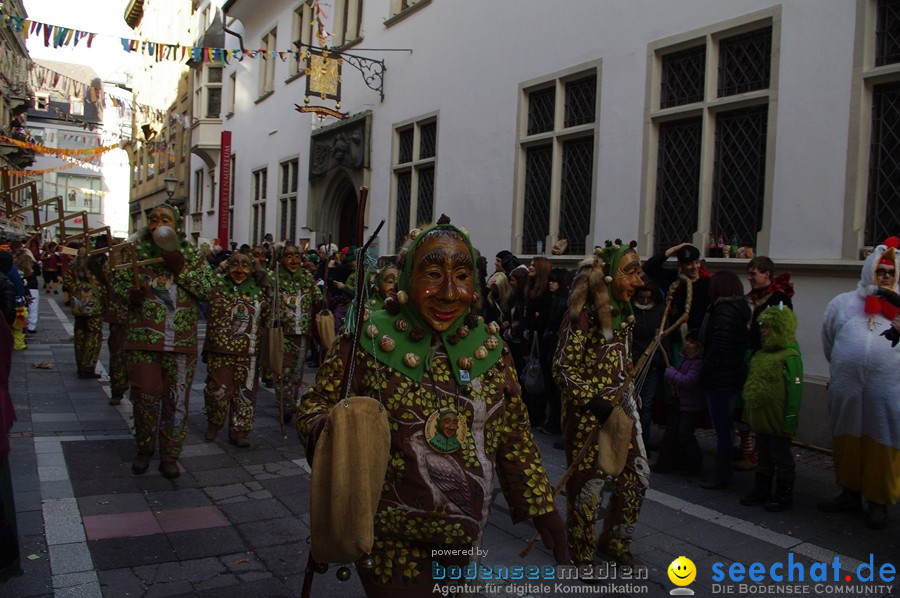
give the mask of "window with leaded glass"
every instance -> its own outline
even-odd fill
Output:
[[[299,159],[295,159],[280,163],[279,206],[279,240],[289,240],[296,243],[296,224]]]
[[[755,244],[757,234],[762,228],[766,170],[766,141],[768,109],[767,105],[720,114],[717,118],[716,131],[712,215],[710,226],[711,232],[724,234],[727,239],[737,238],[739,244]]]
[[[705,77],[706,47],[701,46],[664,55],[662,59],[662,69],[660,87],[660,108],[666,108],[698,102],[703,100]]]
[[[399,251],[410,229],[432,221],[434,217],[435,178],[437,149],[437,121],[433,116],[408,124],[396,127],[394,131],[395,155],[393,166],[394,187],[393,232],[393,246],[395,251]]]
[[[265,221],[267,189],[267,168],[258,170],[254,171],[252,175],[252,187],[251,222],[251,241],[253,245],[259,244],[265,236]]]
[[[900,0],[878,0],[877,5],[875,45],[875,65],[880,66],[900,62]]]
[[[555,90],[554,88],[541,89],[530,93],[528,97],[528,121],[527,134],[532,135],[553,130]]]
[[[719,50],[719,65],[718,96],[723,97],[768,88],[770,76],[771,60],[772,32],[771,28],[763,29],[721,40]]]
[[[695,118],[662,123],[659,128],[656,186],[656,198],[654,228],[654,254],[691,238],[697,229],[700,186],[700,173],[702,138],[702,119]]]
[[[865,236],[865,245],[875,245],[900,231],[900,212],[897,199],[900,195],[900,81],[888,84],[875,86],[873,92],[871,144],[869,162],[869,182]]]
[[[697,34],[696,40],[677,39],[671,49],[663,43],[651,45],[657,57],[654,86],[659,92],[659,107],[650,111],[650,120],[655,129],[651,177],[648,193],[652,195],[652,242],[646,251],[657,253],[684,242],[695,242],[722,235],[730,242],[736,237],[740,244],[756,247],[763,224],[769,166],[767,159],[769,100],[774,91],[770,86],[770,75],[773,68],[772,48],[777,12],[741,25],[737,34],[716,30],[715,26]],[[717,68],[706,69],[707,58],[717,56]],[[713,175],[705,179],[703,172]]]
[[[560,239],[567,239],[567,252],[574,255],[587,253],[590,241],[594,190],[594,152],[598,123],[597,114],[599,82],[596,68],[592,68],[552,78],[525,89],[521,110],[525,111],[525,124],[519,135],[519,161],[521,195],[517,205],[519,228],[517,232],[519,241],[513,249],[524,254],[541,255]]]

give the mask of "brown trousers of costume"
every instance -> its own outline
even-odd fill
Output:
[[[131,350],[128,354],[129,367],[128,372],[133,407],[137,452],[142,455],[153,455],[158,434],[161,461],[176,461],[180,455],[188,429],[188,404],[196,361],[196,355],[181,353],[168,353]]]

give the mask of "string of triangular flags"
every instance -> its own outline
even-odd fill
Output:
[[[290,55],[299,59],[300,53],[297,49],[279,50],[267,50],[262,48],[254,50],[188,46],[119,37],[122,47],[127,52],[137,52],[154,57],[156,61],[171,60],[183,61],[188,57],[195,62],[207,62],[212,61],[228,63],[232,59],[243,60],[244,57],[270,59],[279,58],[284,62]],[[80,41],[85,40],[86,47],[91,48],[93,42],[96,37],[113,37],[105,35],[36,21],[17,16],[4,14],[0,5],[0,28],[10,29],[26,39],[32,36],[42,36],[45,47],[77,46]],[[327,16],[316,1],[312,8],[315,18],[314,27],[317,38],[323,48],[332,36],[324,27],[324,20]]]

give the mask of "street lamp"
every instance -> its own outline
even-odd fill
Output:
[[[165,190],[168,196],[168,199],[171,201],[176,189],[179,180],[170,173],[163,181],[165,185]]]

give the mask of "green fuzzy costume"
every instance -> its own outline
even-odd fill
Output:
[[[766,434],[778,436],[792,436],[796,432],[802,393],[803,367],[799,347],[795,338],[797,323],[793,310],[772,306],[763,311],[758,318],[760,326],[769,326],[769,336],[763,340],[763,348],[752,356],[743,392],[745,419],[757,434]]]

